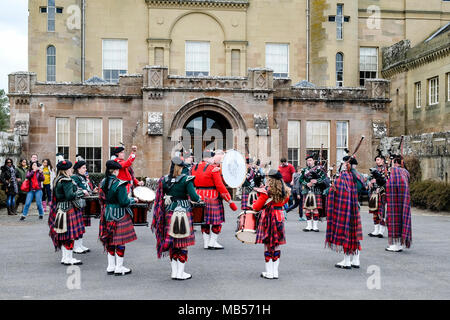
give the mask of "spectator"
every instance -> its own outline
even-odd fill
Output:
[[[18,188],[19,192],[17,202],[16,204],[18,209],[17,211],[21,214],[22,214],[24,205],[25,205],[26,200],[27,192],[22,191],[21,188],[22,183],[25,181],[27,172],[28,170],[28,163],[26,159],[22,158],[20,161],[16,170],[18,175],[17,182],[18,180]],[[19,205],[22,205],[19,210]]]
[[[35,198],[37,206],[39,213],[39,219],[43,220],[44,213],[42,205],[42,183],[44,180],[43,169],[38,162],[32,162],[29,170],[26,176],[26,179],[29,179],[30,188],[27,194],[26,202],[24,208],[20,221],[23,221],[27,217],[29,208],[34,198]]]
[[[55,179],[56,175],[56,174],[49,159],[44,159],[43,162],[43,169],[44,179],[45,177],[43,184],[43,195],[42,199],[43,201],[43,209],[45,213],[47,210],[47,204],[51,207],[52,195],[52,190],[53,180]]]
[[[38,162],[38,155],[36,154],[32,154],[31,157],[30,164],[33,162]]]
[[[5,191],[7,198],[6,202],[8,215],[16,215],[15,197],[18,193],[17,173],[11,158],[7,158],[4,165],[1,169],[0,179],[3,185],[2,189]]]
[[[298,172],[294,173],[293,178],[292,191],[292,195],[294,202],[294,204],[290,206],[286,209],[286,212],[289,212],[294,209],[298,206],[299,208],[299,215],[300,221],[305,221],[307,220],[303,218],[303,205],[302,196],[301,189],[302,191],[302,186],[300,182],[301,171],[302,167],[298,167]]]
[[[296,171],[293,165],[287,162],[286,158],[281,158],[280,163],[281,161],[281,163],[278,169],[282,175],[283,180],[288,187],[292,189],[292,185],[293,175]],[[293,205],[292,204],[292,194],[289,200],[289,206]]]

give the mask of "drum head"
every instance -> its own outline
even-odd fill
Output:
[[[143,202],[151,202],[155,200],[156,195],[154,191],[147,187],[146,187],[141,186],[137,187],[133,190],[134,196]]]
[[[237,151],[232,149],[227,151],[223,159],[222,166],[222,173],[224,180],[229,187],[233,188],[237,188],[241,186],[244,182],[246,177],[247,168],[246,167],[246,162],[243,156]]]
[[[248,244],[255,244],[256,242],[256,232],[254,231],[238,231],[236,234],[236,238],[241,241]]]

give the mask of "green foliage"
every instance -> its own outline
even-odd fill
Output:
[[[0,131],[4,131],[8,129],[9,129],[10,123],[9,101],[7,96],[5,95],[5,91],[2,89],[0,89]]]
[[[439,182],[429,180],[425,181],[418,181],[411,183],[410,190],[412,205],[420,208],[433,210],[434,211],[450,211],[450,185],[443,182]]]

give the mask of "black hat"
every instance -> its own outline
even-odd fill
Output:
[[[305,159],[306,160],[308,160],[310,158],[314,160],[316,160],[315,157],[315,153],[310,153],[312,154],[307,155]]]
[[[378,154],[376,156],[374,159],[375,162],[377,158],[380,158],[384,160],[386,159],[385,156],[383,156],[380,149],[377,149]]]
[[[271,169],[268,174],[268,176],[275,179],[280,180],[282,179],[282,175],[279,171],[275,169]]]
[[[71,168],[72,167],[72,163],[68,160],[62,160],[64,161],[59,161],[57,164],[57,170],[67,170]]]
[[[121,152],[125,150],[123,146],[118,146],[120,147],[115,147],[112,152],[115,156],[116,155]]]
[[[347,155],[348,156],[344,156],[343,159],[343,161],[347,162],[347,161],[352,165],[357,165],[358,163],[356,159],[357,158],[351,157]]]
[[[108,160],[106,163],[106,168],[109,169],[115,170],[118,169],[122,169],[122,165],[119,163],[113,160]]]

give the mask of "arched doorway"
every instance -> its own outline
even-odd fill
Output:
[[[203,151],[207,149],[220,149],[225,150],[233,147],[233,137],[232,128],[229,122],[224,116],[217,112],[209,110],[204,110],[196,113],[189,117],[183,126],[184,132],[182,140],[184,148],[191,149],[196,159],[201,159]]]

